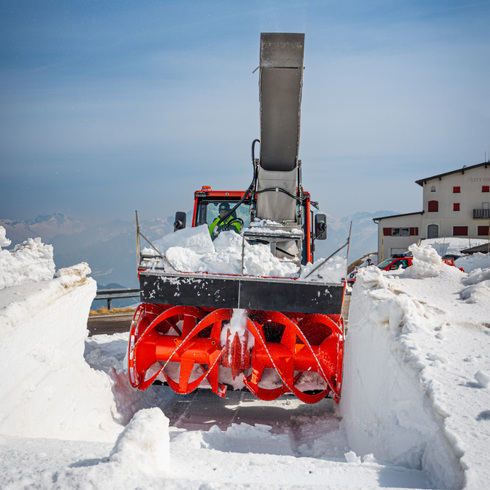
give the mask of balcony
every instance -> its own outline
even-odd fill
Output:
[[[473,219],[490,219],[490,209],[486,208],[484,209],[473,209]]]

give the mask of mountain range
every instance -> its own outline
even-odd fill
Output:
[[[28,238],[41,237],[44,243],[53,244],[55,265],[58,269],[86,261],[92,269],[92,275],[99,285],[113,283],[127,287],[138,287],[136,250],[135,223],[129,220],[114,220],[101,225],[97,225],[71,218],[59,213],[49,215],[41,215],[33,219],[24,221],[5,219],[0,219],[0,225],[6,229],[6,237],[13,241],[9,249]],[[360,212],[342,218],[328,217],[327,227],[328,237],[326,241],[316,242],[316,258],[327,257],[346,242],[352,221],[352,229],[349,262],[377,250],[377,225],[371,220],[375,217],[396,214],[389,211],[377,211],[376,213]],[[174,216],[164,218],[140,221],[140,230],[149,240],[154,241],[173,231]],[[346,248],[341,253],[345,255]]]

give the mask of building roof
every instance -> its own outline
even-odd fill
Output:
[[[465,254],[484,253],[490,253],[490,243],[485,244],[473,247],[463,250],[461,250],[461,253]]]
[[[392,215],[381,217],[376,217],[371,219],[375,222],[385,219],[390,218],[394,218],[406,216],[421,214],[424,214],[424,211],[418,211],[420,212],[415,212],[402,214]]]
[[[466,172],[465,171],[474,169],[478,167],[485,166],[486,169],[490,164],[490,162],[487,161],[482,163],[470,166],[466,166],[466,165],[459,169],[444,173],[429,177],[415,181],[418,185],[423,186],[426,182],[430,180],[437,179],[441,180],[442,177],[453,174],[460,173],[464,174]]]

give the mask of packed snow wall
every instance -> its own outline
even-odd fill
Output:
[[[82,263],[70,268],[62,269],[53,277],[55,268],[52,247],[41,243],[40,239],[30,239],[15,247],[13,251],[1,250],[8,243],[3,232],[0,236],[0,331],[2,342],[2,355],[0,359],[0,433],[14,436],[112,441],[123,428],[113,420],[116,413],[111,380],[107,374],[90,368],[84,359],[85,339],[87,335],[87,319],[92,301],[96,294],[96,284],[93,279],[86,277],[90,270],[87,264]]]
[[[372,266],[359,271],[352,295],[345,349],[344,377],[340,409],[351,449],[360,455],[373,454],[378,460],[391,461],[406,466],[427,471],[440,488],[459,488],[463,486],[464,472],[460,460],[461,453],[444,428],[443,409],[439,415],[437,405],[432,398],[430,386],[424,381],[422,373],[425,364],[420,359],[417,343],[423,341],[424,335],[434,335],[434,329],[429,320],[429,310],[421,303],[396,288],[396,280],[390,279],[376,267]],[[446,268],[450,274],[463,274],[456,269],[443,264],[433,249],[419,253],[413,267],[404,272],[420,283],[426,277],[436,276]]]

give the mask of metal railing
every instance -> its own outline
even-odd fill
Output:
[[[473,219],[490,219],[490,209],[473,209]]]
[[[140,297],[140,288],[125,288],[123,289],[105,289],[97,290],[96,296],[93,300],[106,300],[109,311],[111,307],[112,300],[116,299],[127,298]]]

